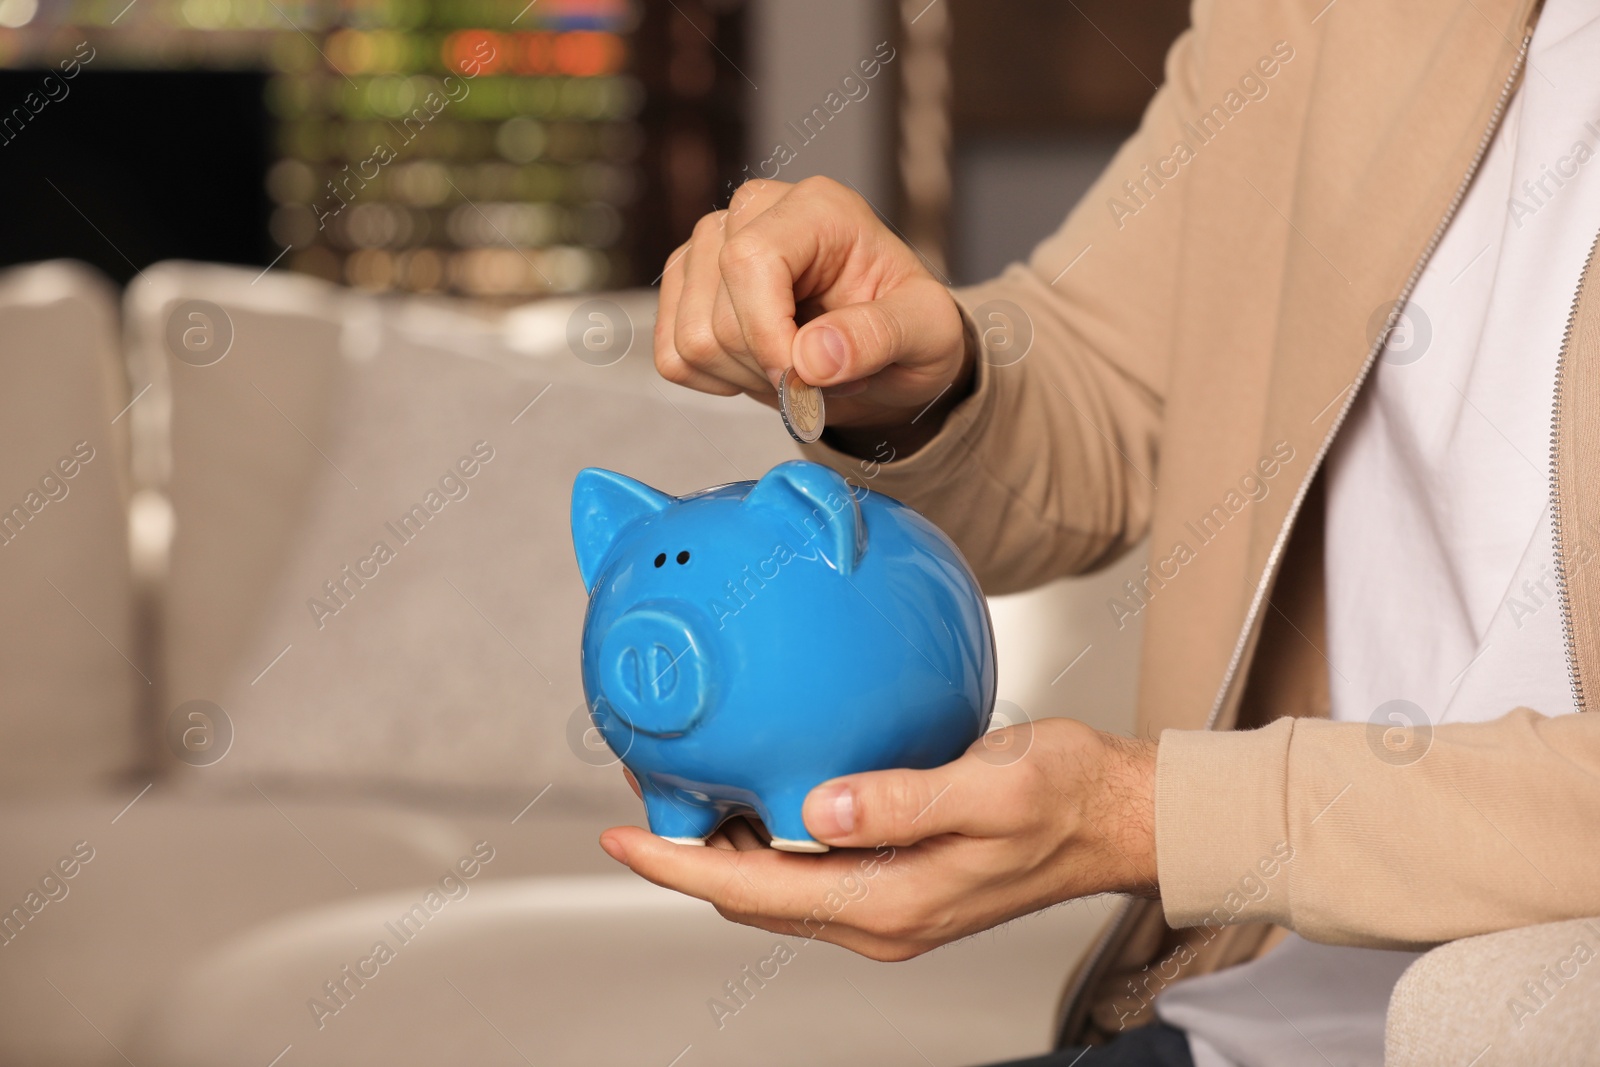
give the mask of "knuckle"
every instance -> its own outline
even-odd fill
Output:
[[[796,185],[796,189],[803,192],[809,196],[832,199],[838,198],[842,195],[847,196],[854,195],[847,187],[838,181],[823,175],[815,175],[802,180]]]
[[[761,260],[767,253],[766,241],[746,230],[726,240],[719,254],[719,265],[724,275],[742,273]]]
[[[862,315],[853,317],[858,335],[855,339],[857,343],[857,351],[884,354],[901,353],[904,349],[904,329],[898,319],[876,304],[868,304],[862,308]]]
[[[883,917],[861,930],[874,938],[878,952],[884,952],[882,959],[886,963],[895,963],[922,955],[934,942],[929,940],[933,925],[924,917],[910,913],[902,913],[891,917]]]
[[[918,940],[923,932],[923,925],[917,916],[910,913],[910,909],[904,909],[878,919],[870,932],[896,946],[904,946]]]
[[[682,361],[692,367],[702,367],[713,362],[721,350],[713,329],[708,322],[702,320],[690,322],[680,321],[675,330],[674,345]]]
[[[719,913],[735,922],[745,922],[759,911],[748,882],[740,874],[736,858],[732,863],[732,869],[709,900]]]
[[[727,214],[737,215],[768,196],[772,190],[783,185],[784,183],[758,178],[751,178],[740,185],[730,198]]]
[[[747,208],[755,198],[759,190],[758,179],[753,179],[740,185],[734,192],[730,198],[728,211],[729,215],[737,215]]]
[[[724,229],[726,211],[715,211],[702,216],[693,227],[693,238],[702,240],[710,237]]]
[[[872,226],[881,226],[873,206],[855,189],[829,177],[819,175],[805,179],[797,185],[797,190],[809,199],[825,205],[834,221],[847,222],[851,227]]]
[[[875,958],[878,962],[891,963],[899,963],[906,962],[923,954],[925,950],[919,946],[906,943],[894,943],[896,944],[882,946]]]
[[[924,792],[919,782],[904,774],[895,774],[878,783],[877,796],[870,799],[875,801],[882,824],[878,831],[899,840],[915,830],[915,822],[925,803]]]
[[[664,379],[678,385],[687,385],[692,377],[692,370],[684,364],[675,351],[665,350],[658,348],[655,354],[655,365],[660,376]]]
[[[717,314],[713,315],[712,331],[722,350],[731,352],[741,350],[744,345],[743,333],[736,316],[731,313],[725,314]]]

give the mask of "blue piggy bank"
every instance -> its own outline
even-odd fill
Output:
[[[798,460],[779,465],[758,481],[733,483],[675,498],[615,472],[590,468],[576,476],[571,524],[580,574],[590,597],[582,636],[582,676],[591,719],[640,784],[651,832],[682,844],[701,844],[730,814],[755,813],[770,832],[774,848],[799,852],[827,851],[804,827],[801,804],[811,788],[838,775],[893,767],[928,768],[956,759],[988,726],[996,689],[995,653],[987,606],[973,575],[954,544],[928,520],[893,499],[863,490],[859,499],[840,475],[823,465]]]

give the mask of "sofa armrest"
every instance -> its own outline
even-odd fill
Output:
[[[1387,1018],[1385,1063],[1392,1067],[1445,1063],[1490,1067],[1495,1064],[1580,1063],[1600,1047],[1600,918],[1545,924],[1457,940],[1428,952],[1406,970],[1391,997]]]

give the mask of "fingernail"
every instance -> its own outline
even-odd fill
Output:
[[[856,815],[853,791],[846,783],[818,787],[810,806],[815,815],[815,820],[807,820],[809,828],[815,836],[824,839],[838,838],[853,833],[856,823]]]
[[[625,865],[626,862],[622,848],[613,839],[603,836],[600,839],[600,844],[604,851],[614,860]]]
[[[838,374],[844,364],[846,354],[844,340],[839,331],[829,326],[820,326],[808,332],[797,358],[805,377],[814,382],[826,380]]]

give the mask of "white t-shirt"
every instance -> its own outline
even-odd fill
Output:
[[[1328,459],[1326,560],[1332,719],[1411,726],[1496,719],[1520,704],[1552,716],[1575,711],[1556,596],[1549,507],[1551,430],[1557,357],[1582,268],[1600,220],[1600,0],[1547,0],[1531,43],[1525,74],[1469,191],[1427,266]],[[1266,957],[1230,970],[1177,983],[1156,1000],[1160,1017],[1187,1031],[1197,1067],[1336,1067],[1382,1063],[1385,1011],[1394,983],[1417,954],[1318,945],[1292,934]]]

